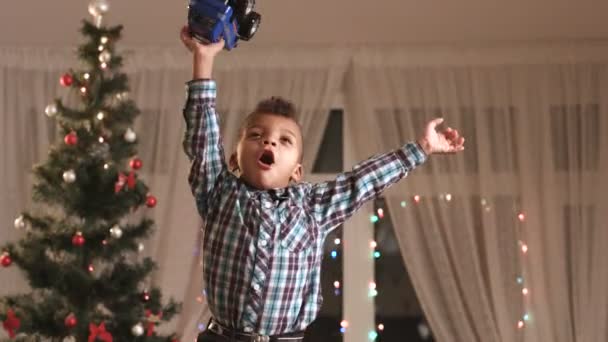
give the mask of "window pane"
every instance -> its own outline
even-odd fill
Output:
[[[343,342],[343,336],[340,330],[340,325],[343,315],[343,298],[342,294],[343,286],[343,269],[342,226],[340,226],[328,235],[324,245],[324,255],[322,263],[321,275],[323,303],[321,310],[316,320],[307,328],[305,341],[310,342]]]
[[[383,198],[375,199],[375,215],[378,220],[374,223],[375,232],[374,237],[377,245],[375,257],[375,280],[377,293],[375,297],[376,325],[377,336],[376,341],[391,342],[406,341],[411,342],[424,341],[428,342],[433,341],[429,327],[426,322],[401,254],[393,228],[390,213]]]
[[[313,168],[313,173],[338,173],[343,171],[343,109],[333,109],[330,113],[328,121],[316,159]]]

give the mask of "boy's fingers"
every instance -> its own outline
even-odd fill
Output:
[[[442,118],[437,118],[430,121],[427,126],[429,128],[434,129],[445,120]]]

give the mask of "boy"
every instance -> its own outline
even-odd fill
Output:
[[[320,270],[324,239],[330,231],[349,217],[366,201],[378,196],[384,189],[400,180],[433,153],[454,153],[463,150],[464,139],[456,131],[449,128],[438,134],[435,128],[443,119],[436,119],[429,122],[422,138],[399,149],[367,160],[332,181],[319,184],[302,183],[302,141],[301,130],[295,119],[293,105],[279,98],[272,98],[262,102],[244,121],[236,150],[226,165],[215,107],[216,88],[211,73],[215,56],[223,47],[223,42],[207,45],[200,44],[191,38],[186,27],[181,30],[181,40],[193,54],[193,80],[188,83],[188,96],[184,110],[187,127],[183,146],[192,163],[189,179],[199,212],[206,220],[203,244],[204,280],[208,303],[213,316],[206,331],[199,335],[198,342],[229,341],[301,341],[306,328],[315,318],[321,306],[320,283]]]

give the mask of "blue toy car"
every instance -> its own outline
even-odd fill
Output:
[[[217,42],[223,37],[225,41],[225,49],[230,50],[237,46],[238,39],[246,40],[250,40],[257,31],[261,21],[261,15],[253,11],[255,4],[255,0],[190,0],[188,8],[188,25],[190,30],[190,34],[196,39],[205,44]]]

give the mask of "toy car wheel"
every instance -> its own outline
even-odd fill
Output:
[[[256,12],[250,12],[243,21],[241,21],[239,26],[238,33],[240,39],[246,40],[250,40],[254,36],[258,29],[260,25],[261,21],[261,15]]]
[[[235,0],[233,7],[235,14],[237,20],[240,21],[245,20],[248,15],[252,12],[255,6],[255,0]]]

